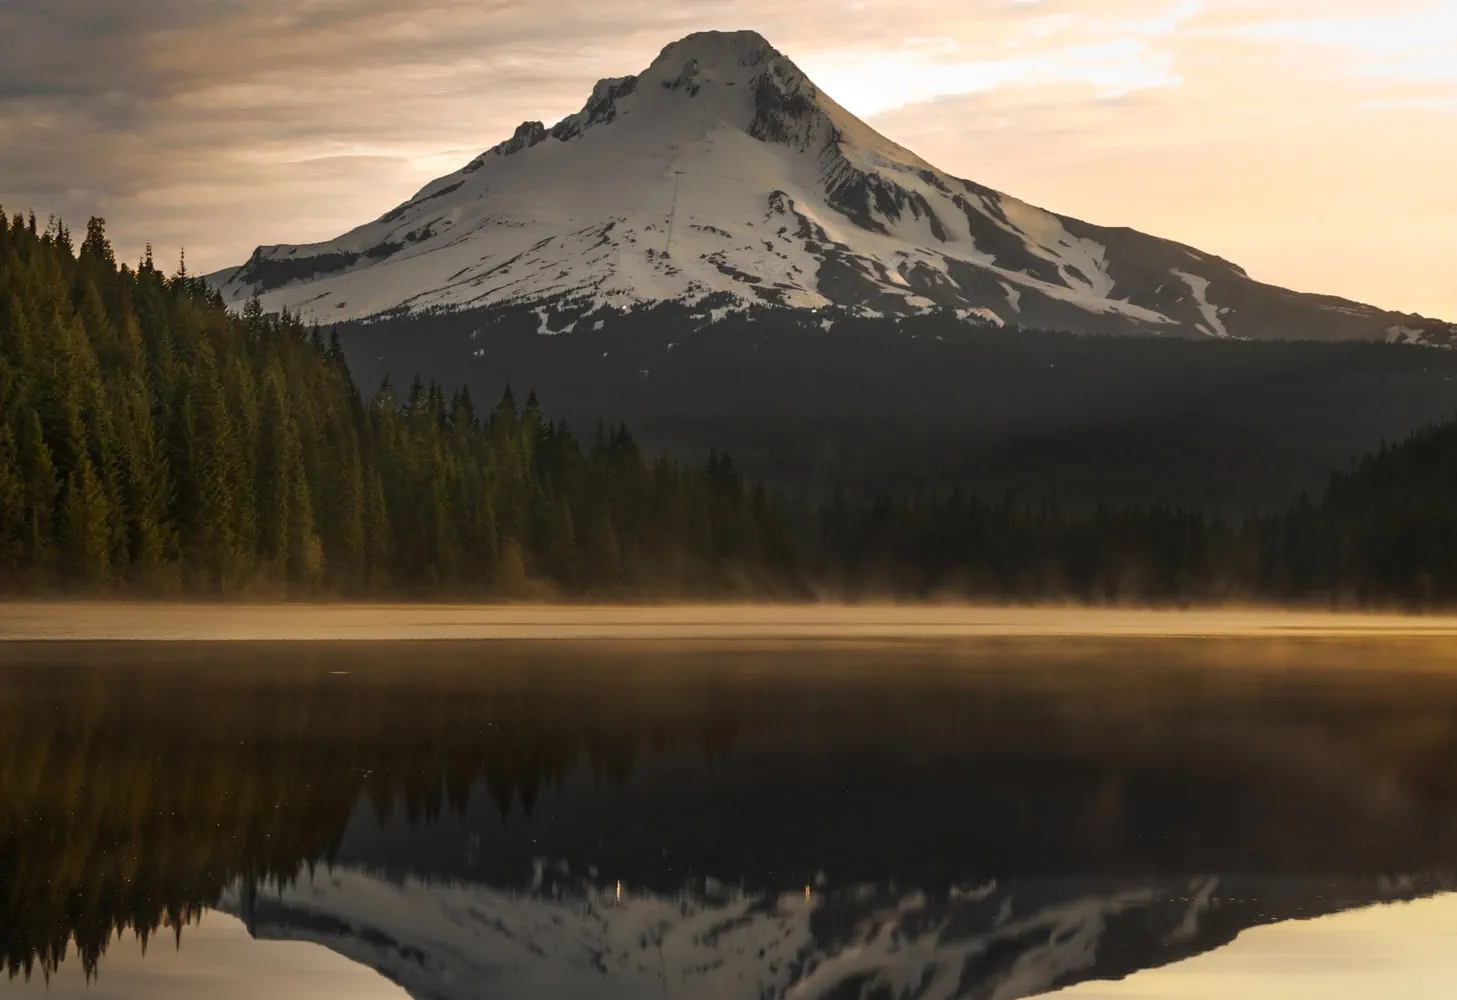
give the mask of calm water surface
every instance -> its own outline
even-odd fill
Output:
[[[1457,996],[1457,812],[1457,643],[1450,639],[993,640],[924,642],[0,644],[0,995],[25,997],[578,998],[1018,998],[1065,991],[1065,997]]]

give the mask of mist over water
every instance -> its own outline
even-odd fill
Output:
[[[133,996],[160,959],[139,957],[131,935],[180,939],[176,976],[152,995],[190,995],[187,970],[273,992],[282,977],[296,996],[333,996],[351,967],[379,969],[381,996],[725,997],[1021,997],[1218,954],[1251,929],[1446,894],[1457,882],[1457,650],[1446,636],[1380,633],[1367,619],[1312,637],[1297,619],[1280,635],[1173,638],[1134,634],[1115,616],[1102,636],[1005,634],[1032,621],[1001,612],[1002,635],[806,637],[703,639],[704,614],[643,609],[618,624],[697,623],[671,640],[5,643],[0,652],[0,958],[12,975],[0,991],[29,995],[96,976],[87,996]],[[271,941],[323,946],[297,965],[265,958]],[[866,617],[933,632],[935,609]],[[546,629],[544,611],[520,609],[498,621]],[[815,619],[785,612],[780,629]],[[416,612],[440,629],[448,614]]]
[[[1397,640],[1457,635],[1457,616],[1295,612],[1256,606],[1185,610],[1107,609],[1078,606],[982,606],[952,601],[908,603],[543,605],[293,603],[289,604],[9,603],[0,622],[0,640],[132,641],[515,640],[747,640],[904,641],[985,638],[1154,638],[1389,637]],[[1400,662],[1408,668],[1435,661],[1440,670],[1448,665],[1440,646],[1407,651]],[[1199,654],[1218,661],[1220,649],[1212,648]],[[1335,661],[1315,660],[1322,667]]]

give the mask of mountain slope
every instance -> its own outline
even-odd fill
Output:
[[[238,303],[257,293],[269,309],[288,307],[325,322],[387,313],[570,302],[592,309],[675,300],[728,308],[761,305],[897,314],[944,309],[988,323],[1089,332],[1269,338],[1421,339],[1443,325],[1333,298],[1299,294],[1256,282],[1234,263],[1128,229],[1102,228],[1054,214],[941,171],[880,135],[842,108],[757,33],[694,34],[667,47],[642,75],[600,81],[582,110],[550,127],[527,121],[508,139],[375,221],[324,244],[260,247],[245,265],[212,276],[227,298]]]

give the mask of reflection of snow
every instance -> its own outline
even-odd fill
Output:
[[[257,935],[314,941],[384,972],[416,997],[450,999],[480,996],[481,983],[493,984],[489,994],[512,997],[617,998],[628,1000],[663,994],[704,998],[754,996],[772,982],[771,996],[782,996],[799,956],[812,954],[808,905],[800,893],[773,899],[725,891],[719,896],[675,897],[636,894],[628,885],[576,886],[569,892],[550,882],[537,892],[512,892],[474,886],[443,886],[408,880],[400,884],[347,869],[302,879],[280,895],[265,893],[251,905]],[[235,892],[222,905],[241,914],[247,907]]]
[[[230,893],[223,906],[246,917],[257,936],[313,941],[385,973],[416,997],[443,1000],[492,995],[580,1000],[665,995],[717,1000],[895,996],[939,1000],[967,997],[1014,1000],[1090,978],[1117,976],[1221,946],[1241,927],[1293,916],[1309,916],[1371,901],[1417,895],[1418,884],[1360,884],[1343,903],[1327,881],[1268,880],[1266,899],[1248,885],[1221,890],[1220,879],[1062,880],[959,886],[936,894],[862,886],[835,888],[820,880],[779,894],[747,893],[709,879],[676,895],[642,894],[619,882],[576,879],[561,865],[538,864],[528,890],[381,878],[353,868],[307,874],[282,892]]]
[[[1197,890],[1185,916],[1183,923],[1164,939],[1169,943],[1174,943],[1192,940],[1197,936],[1200,916],[1210,908],[1213,896],[1219,882],[1218,878],[1209,878],[1196,885]]]

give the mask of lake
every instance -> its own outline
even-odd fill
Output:
[[[7,642],[0,653],[0,996],[26,997],[484,997],[886,1000],[890,998],[1452,996],[1457,967],[1457,638],[1389,632],[1365,635],[1008,635],[609,639],[376,642]]]

